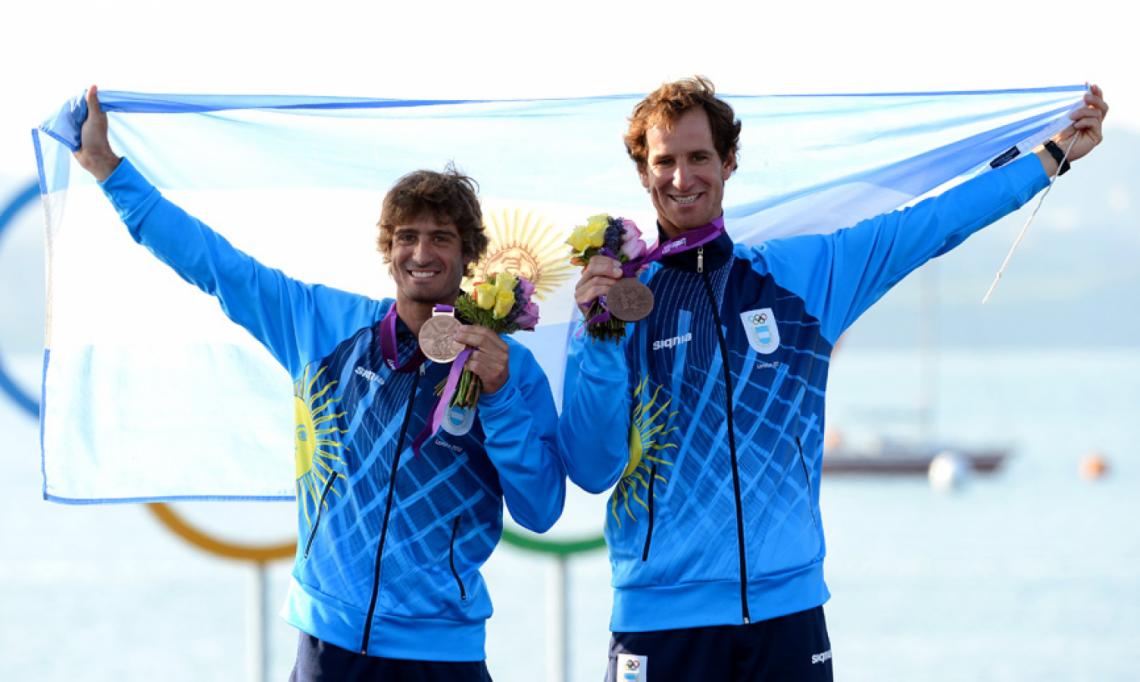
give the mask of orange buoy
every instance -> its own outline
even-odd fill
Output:
[[[1104,477],[1108,472],[1109,467],[1107,457],[1101,452],[1097,450],[1093,450],[1086,454],[1080,459],[1079,466],[1079,473],[1082,478],[1086,480],[1097,480]]]

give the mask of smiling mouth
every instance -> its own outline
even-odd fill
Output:
[[[700,197],[702,193],[694,193],[696,194],[680,195],[670,195],[670,199],[681,206],[686,206],[694,204]]]
[[[415,280],[424,280],[429,279],[433,277],[438,273],[434,271],[414,270],[409,270],[408,272],[411,278]]]

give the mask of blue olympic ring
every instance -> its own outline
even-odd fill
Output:
[[[36,397],[27,393],[15,382],[5,370],[2,353],[0,353],[0,392],[8,396],[16,405],[36,419],[39,415],[39,402]],[[11,202],[0,211],[0,238],[18,213],[27,205],[35,200],[39,194],[39,186],[34,182],[19,192]]]

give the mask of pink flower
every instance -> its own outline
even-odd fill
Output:
[[[514,321],[522,330],[533,330],[539,320],[539,309],[536,303],[529,301],[517,315]]]
[[[647,246],[642,238],[641,231],[632,220],[622,219],[623,229],[621,252],[627,259],[632,260],[639,258],[647,252]]]
[[[634,221],[628,219],[622,218],[623,232],[623,242],[627,242],[633,239],[639,239],[642,237],[642,233]]]

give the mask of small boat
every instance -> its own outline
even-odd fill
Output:
[[[989,445],[980,447],[969,447],[945,443],[884,439],[866,448],[856,448],[843,445],[825,449],[823,460],[823,474],[879,474],[902,475],[927,475],[932,461],[941,453],[952,453],[968,462],[972,471],[981,475],[997,472],[1012,453],[1011,447]]]
[[[1013,447],[1007,444],[995,443],[969,445],[943,441],[935,436],[934,416],[937,411],[937,335],[935,327],[935,310],[937,306],[937,287],[934,261],[924,265],[917,274],[920,281],[919,334],[919,366],[918,373],[919,395],[914,408],[874,409],[881,419],[885,412],[897,423],[906,423],[915,436],[907,437],[877,435],[868,443],[850,444],[839,429],[829,428],[824,438],[823,474],[906,475],[928,475],[932,462],[941,454],[946,453],[976,474],[990,474],[999,470],[1007,458],[1012,457]]]

